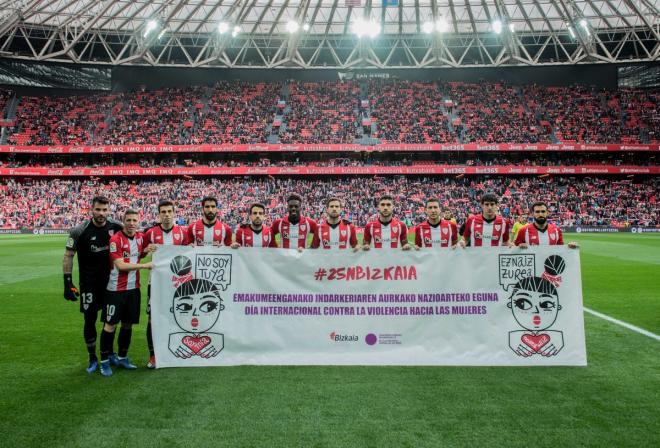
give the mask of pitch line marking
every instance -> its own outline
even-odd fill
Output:
[[[660,341],[660,335],[651,332],[623,321],[614,318],[607,315],[590,309],[586,307],[583,307],[584,311],[595,316],[615,324],[626,328],[638,333],[659,341]]]

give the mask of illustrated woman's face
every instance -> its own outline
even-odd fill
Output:
[[[557,317],[558,312],[561,308],[557,295],[539,292],[529,291],[520,289],[516,291],[511,297],[511,301],[509,306],[512,310],[514,317],[521,327],[533,331],[538,331],[546,329],[553,325]]]
[[[208,331],[214,326],[218,319],[220,312],[225,309],[216,290],[194,294],[174,298],[173,307],[173,312],[176,323],[185,331],[193,333],[200,333]]]

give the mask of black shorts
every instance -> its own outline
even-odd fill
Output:
[[[148,297],[146,309],[146,314],[149,315],[151,314],[151,284],[149,284],[148,287]]]
[[[140,316],[140,308],[141,296],[139,288],[126,291],[106,291],[105,298],[105,305],[102,311],[102,321],[111,325],[115,325],[121,321],[123,324],[138,324]]]
[[[96,313],[103,307],[105,294],[106,294],[106,285],[86,285],[81,283],[80,290],[80,312],[85,313],[92,312]]]

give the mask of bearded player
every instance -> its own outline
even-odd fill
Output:
[[[523,249],[531,246],[542,245],[564,245],[562,230],[557,226],[548,222],[548,216],[549,214],[547,206],[544,202],[540,201],[532,204],[532,214],[533,222],[522,227],[519,231],[515,240],[515,245]],[[567,247],[575,249],[579,247],[578,243],[570,242]]]
[[[187,245],[187,229],[174,224],[175,214],[175,207],[173,201],[165,200],[159,202],[158,206],[159,218],[160,223],[150,228],[145,232],[144,239],[147,246],[151,244],[158,245]],[[147,331],[147,343],[150,357],[147,366],[150,369],[156,369],[156,364],[151,323],[151,286],[149,283],[148,288],[148,301],[146,311],[148,316]]]
[[[308,235],[313,235],[317,229],[317,225],[315,221],[310,218],[301,215],[302,199],[298,194],[290,194],[287,198],[287,205],[288,215],[284,218],[276,219],[271,228],[272,232],[272,237],[270,243],[270,247],[278,247],[275,237],[280,234],[281,242],[281,247],[287,249],[297,249],[301,251],[307,247],[307,241]]]
[[[341,219],[342,207],[342,203],[340,198],[332,197],[326,200],[326,219],[319,224],[317,229],[313,236],[311,248],[320,248],[334,250],[353,248],[354,251],[359,250],[356,232],[353,224],[346,220]]]
[[[426,248],[446,248],[450,247],[455,250],[458,240],[458,232],[456,223],[446,219],[441,219],[441,207],[438,199],[430,198],[426,202],[426,206],[425,210],[427,217],[426,221],[418,225],[415,229],[415,249]]]
[[[413,247],[408,243],[407,236],[407,228],[404,223],[393,216],[394,210],[394,200],[392,196],[388,195],[382,195],[377,203],[378,211],[378,219],[369,222],[365,227],[362,250],[369,250],[372,242],[374,249],[396,249],[409,250]]]
[[[232,240],[232,235],[231,228],[225,223],[221,222],[218,218],[217,199],[214,197],[208,196],[203,198],[201,202],[203,215],[201,219],[191,224],[188,228],[188,235],[187,233],[188,244],[198,246],[206,246],[211,245],[216,246],[231,246]]]
[[[76,301],[80,296],[80,311],[83,315],[84,321],[83,335],[90,361],[86,370],[91,375],[98,367],[98,359],[96,352],[98,310],[102,309],[106,287],[110,273],[110,267],[108,263],[109,251],[109,241],[112,235],[122,229],[121,224],[108,219],[109,209],[109,199],[103,196],[95,196],[92,201],[91,212],[92,218],[77,226],[72,229],[67,240],[63,261],[64,287],[64,298],[69,301]],[[78,264],[80,291],[74,285],[72,276],[73,256],[78,253]],[[116,364],[116,355],[111,355],[112,362]]]
[[[478,215],[470,215],[465,223],[463,237],[457,244],[464,249],[467,246],[476,247],[493,246],[512,246],[509,242],[510,228],[510,222],[497,214],[498,208],[498,198],[493,192],[487,192],[482,195],[480,199],[482,213]]]
[[[250,204],[248,215],[249,223],[241,224],[236,231],[236,241],[230,246],[235,249],[241,247],[257,247],[264,248],[269,246],[274,238],[270,227],[264,225],[266,210],[265,204],[257,203]]]

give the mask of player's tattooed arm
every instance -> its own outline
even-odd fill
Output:
[[[65,249],[65,250],[62,262],[62,270],[64,274],[72,274],[73,264],[73,260],[75,253],[74,251],[67,249]]]

